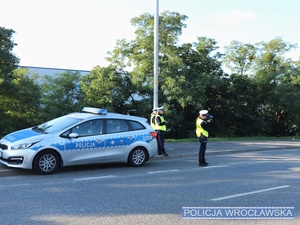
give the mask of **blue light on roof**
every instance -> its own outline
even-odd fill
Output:
[[[102,115],[106,115],[108,111],[106,110],[108,109],[104,109],[89,107],[84,107],[82,110],[82,112],[86,112],[96,114]]]

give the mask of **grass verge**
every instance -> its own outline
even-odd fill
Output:
[[[290,136],[286,137],[250,137],[232,138],[209,138],[209,141],[250,141],[261,140],[270,141],[275,140],[273,141],[284,140],[300,140],[300,137],[298,136]],[[165,142],[198,142],[198,139],[196,138],[189,138],[185,139],[165,139]]]

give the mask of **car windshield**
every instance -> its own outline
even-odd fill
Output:
[[[33,127],[33,130],[43,133],[55,133],[63,130],[68,127],[77,123],[83,119],[75,118],[67,115],[49,121],[40,125]]]

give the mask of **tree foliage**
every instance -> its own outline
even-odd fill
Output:
[[[15,31],[11,29],[7,29],[3,27],[0,27],[0,84],[6,79],[11,77],[13,72],[12,71],[17,68],[19,61],[19,60],[12,52],[13,49],[17,44],[13,42],[13,41],[12,37],[15,32]]]
[[[24,128],[31,126],[40,122],[41,117],[40,110],[40,105],[41,93],[40,89],[38,85],[33,78],[29,78],[29,71],[26,69],[18,69],[13,71],[13,76],[14,78],[11,82],[10,86],[11,90],[10,94],[3,95],[0,99],[0,103],[1,107],[0,112],[1,116],[0,125],[0,136],[7,133]]]
[[[79,101],[80,95],[80,89],[79,82],[81,76],[79,72],[65,71],[67,72],[59,73],[55,74],[54,76],[46,75],[40,78],[42,82],[41,87],[43,94],[41,101],[41,105],[43,114],[45,120],[54,119],[52,118],[58,117],[71,112],[80,110],[80,105]]]
[[[16,45],[13,41],[12,35],[16,32],[11,29],[7,29],[3,27],[0,27],[0,107],[0,136],[12,131],[20,129],[25,127],[32,123],[37,122],[37,118],[36,113],[38,112],[40,95],[39,88],[35,81],[28,76],[29,71],[25,69],[17,69],[19,60],[13,53],[12,50]]]
[[[230,45],[225,47],[225,54],[224,63],[232,72],[243,76],[247,75],[253,65],[253,61],[255,60],[256,52],[257,49],[253,45],[249,44],[245,44],[235,40],[230,43]]]
[[[265,135],[276,136],[299,135],[300,79],[300,60],[296,61],[286,58],[285,54],[297,46],[284,41],[280,38],[254,44],[244,43],[235,40],[225,47],[224,53],[220,53],[218,44],[214,39],[206,37],[198,37],[195,42],[179,44],[179,38],[186,26],[185,22],[188,17],[174,12],[165,11],[160,15],[159,24],[159,71],[158,78],[159,104],[165,107],[169,131],[166,135],[167,138],[178,138],[195,137],[195,120],[200,109],[207,109],[214,116],[211,136],[228,137],[255,136]],[[138,116],[149,117],[152,110],[153,101],[154,41],[154,16],[146,13],[132,19],[131,23],[136,29],[134,39],[128,41],[124,39],[117,41],[114,49],[108,53],[107,60],[111,64],[107,67],[95,66],[90,73],[84,76],[71,71],[51,76],[45,76],[36,80],[29,76],[26,71],[18,70],[11,73],[18,60],[12,56],[11,50],[14,44],[11,40],[12,30],[4,30],[3,43],[5,51],[12,58],[6,57],[8,66],[2,66],[0,83],[2,92],[0,114],[8,120],[0,122],[0,128],[2,133],[41,121],[79,110],[84,106],[106,108],[110,111],[122,113],[127,113],[133,110]],[[223,72],[225,67],[230,72]],[[37,83],[42,84],[40,89]]]
[[[82,78],[80,84],[83,93],[82,100],[83,104],[95,107],[106,108],[118,112],[122,112],[126,111],[125,103],[130,99],[134,99],[134,90],[131,84],[131,77],[129,73],[119,70],[112,66],[106,68],[97,66],[87,75]]]

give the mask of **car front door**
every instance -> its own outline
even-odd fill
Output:
[[[76,134],[74,138],[67,138],[65,150],[63,156],[64,160],[64,164],[67,165],[85,164],[103,162],[105,155],[105,141],[103,133],[102,135],[103,127],[103,120],[99,119],[85,122],[74,127],[69,131],[68,130],[69,134]]]

